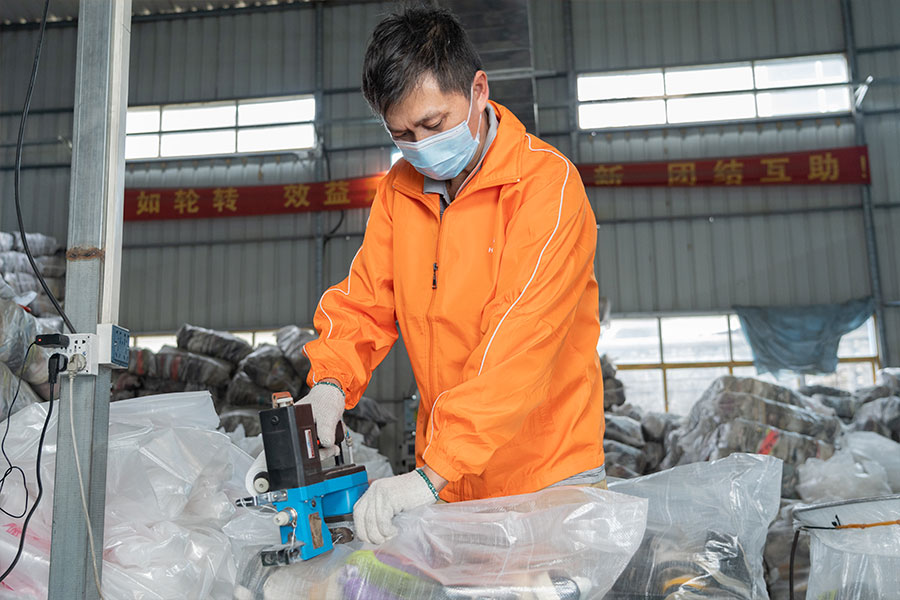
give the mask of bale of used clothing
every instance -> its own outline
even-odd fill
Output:
[[[647,527],[641,546],[605,598],[609,600],[669,600],[709,598],[736,600],[753,600],[766,597],[762,552],[766,537],[766,528],[778,511],[781,462],[769,456],[738,454],[708,463],[695,463],[635,479],[610,482],[610,490],[649,499]]]
[[[872,431],[900,442],[900,396],[889,396],[876,399],[863,405],[857,410],[850,428],[854,431]]]
[[[164,346],[156,355],[158,376],[178,381],[202,384],[212,387],[226,386],[231,378],[232,365],[226,361],[168,346]]]
[[[277,345],[284,355],[290,362],[297,374],[305,380],[310,369],[310,362],[303,349],[306,343],[317,337],[316,331],[309,329],[303,329],[295,325],[289,325],[278,330],[275,334]]]
[[[873,401],[893,395],[894,393],[890,386],[886,385],[877,385],[859,388],[851,395],[857,400],[859,404],[866,404]]]
[[[605,418],[606,423],[605,434],[605,439],[617,441],[636,448],[644,448],[645,442],[641,426],[641,423],[627,416],[611,414],[607,414]]]
[[[812,437],[779,429],[741,418],[723,423],[704,439],[703,444],[694,455],[694,460],[686,460],[686,455],[681,458],[683,462],[714,460],[728,456],[733,453],[750,452],[776,457],[784,461],[782,476],[782,496],[786,498],[797,498],[796,486],[798,482],[797,468],[811,458],[829,458],[834,452],[834,446]]]
[[[10,370],[18,375],[22,373],[23,380],[33,384],[42,384],[48,381],[48,361],[51,354],[50,349],[38,346],[29,347],[39,331],[39,323],[37,319],[11,300],[0,299],[0,361],[8,366]]]
[[[616,378],[612,378],[604,380],[604,406],[605,410],[608,410],[615,406],[622,406],[626,401],[624,382]]]
[[[618,406],[614,406],[611,410],[611,414],[625,416],[639,422],[643,420],[643,411],[639,406],[629,403]]]
[[[387,412],[380,404],[370,397],[362,396],[355,407],[344,412],[343,417],[344,422],[354,431],[363,436],[365,444],[371,447],[378,447],[378,439],[381,432],[381,428],[390,423],[397,421],[395,417]]]
[[[41,291],[31,302],[27,304],[27,305],[34,315],[40,317],[54,316],[58,314],[57,310],[48,296]],[[62,308],[64,308],[65,304],[64,299],[56,298]]]
[[[35,260],[41,273],[44,277],[59,278],[65,278],[67,265],[64,251],[52,255],[36,256]]]
[[[722,392],[732,392],[745,393],[782,403],[802,407],[808,407],[804,396],[790,389],[750,377],[738,377],[727,375],[718,378],[704,393],[701,399],[710,396],[714,396]]]
[[[58,242],[54,237],[38,233],[25,233],[25,240],[33,256],[47,256],[56,254],[60,249]],[[25,249],[19,232],[13,232],[13,249],[19,252],[24,252]]]
[[[225,399],[227,405],[238,407],[250,406],[263,407],[271,407],[271,403],[272,391],[258,385],[251,380],[248,374],[242,371],[238,371],[229,383]]]
[[[653,411],[644,414],[641,424],[645,439],[659,442],[663,442],[671,431],[675,429],[681,425],[684,419],[680,416],[672,413],[665,413]]]
[[[241,427],[247,437],[253,437],[261,434],[261,429],[259,418],[259,409],[247,408],[242,408],[226,405],[219,414],[220,426],[226,432],[232,432],[237,430]]]
[[[146,348],[132,347],[130,350],[128,372],[140,376],[145,376],[153,378],[158,377],[157,361],[155,353],[151,350]]]
[[[112,378],[112,391],[135,390],[142,388],[142,379],[138,375],[125,371],[114,371]]]
[[[665,455],[664,445],[662,442],[652,441],[647,441],[643,449],[643,453],[645,458],[645,466],[643,474],[649,474],[657,471]]]
[[[851,395],[843,396],[837,396],[818,394],[813,394],[811,398],[832,409],[837,417],[846,422],[852,421],[857,411],[862,404],[860,400]]]
[[[886,368],[878,371],[878,383],[887,387],[891,390],[891,395],[900,395],[900,368]]]
[[[298,374],[278,346],[263,343],[240,362],[238,370],[246,373],[253,383],[272,392],[287,391],[297,400],[304,396],[307,390],[304,379]]]
[[[230,333],[203,328],[184,323],[176,334],[178,348],[192,352],[202,354],[223,360],[236,365],[252,352],[252,346],[244,340]]]
[[[814,413],[803,408],[744,393],[724,392],[703,403],[698,402],[692,410],[692,418],[695,409],[711,411],[711,416],[719,421],[728,421],[739,417],[822,440],[832,443],[841,430],[841,422],[836,418]]]
[[[604,439],[603,444],[606,464],[609,466],[616,465],[627,468],[632,472],[639,475],[644,472],[646,465],[646,458],[643,452],[639,449],[617,441],[609,439]]]
[[[0,232],[0,251],[4,252],[13,250],[15,245],[15,239],[12,233],[6,232]]]
[[[44,293],[43,287],[41,286],[40,281],[30,270],[29,272],[12,272],[3,274],[3,278],[18,295],[24,295],[32,292],[40,294]],[[65,294],[65,277],[43,277],[50,291],[57,299],[64,298]]]

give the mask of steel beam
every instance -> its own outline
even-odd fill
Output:
[[[81,0],[79,9],[74,120],[68,230],[67,311],[79,333],[96,332],[97,323],[118,321],[124,181],[124,147],[132,0]],[[88,534],[88,521],[93,531],[97,570],[102,568],[107,459],[110,368],[100,367],[98,376],[79,376],[72,385],[73,400],[70,404],[68,382],[63,382],[58,424],[49,591],[49,599],[98,598]],[[69,420],[73,423],[88,509],[88,520],[84,514]]]
[[[895,364],[890,348],[886,323],[884,315],[885,303],[881,282],[879,258],[874,220],[873,202],[870,185],[862,185],[861,190],[865,240],[872,295],[875,301],[875,314],[878,332],[879,355],[884,365]],[[858,53],[856,48],[852,5],[851,0],[841,0],[841,11],[844,34],[844,40],[847,53],[850,81],[859,81]],[[852,111],[855,127],[855,140],[857,145],[863,146],[867,144],[864,115],[853,105]]]

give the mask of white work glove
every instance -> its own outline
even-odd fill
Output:
[[[341,420],[345,406],[345,395],[341,390],[332,385],[319,383],[315,385],[307,395],[295,404],[307,404],[311,405],[319,441],[322,445],[319,454],[321,460],[338,455],[339,450],[337,445],[343,440],[335,440],[335,433],[337,425]]]
[[[380,544],[397,534],[397,529],[392,523],[393,517],[403,511],[435,503],[437,499],[423,477],[416,470],[405,474],[377,480],[373,482],[368,490],[354,506],[353,514],[355,534],[365,542]]]

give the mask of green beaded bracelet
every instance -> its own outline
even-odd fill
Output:
[[[416,471],[423,479],[426,483],[434,496],[435,500],[440,500],[439,494],[428,477],[421,468],[417,468]]]
[[[344,392],[340,385],[332,382],[326,381],[320,381],[315,384],[318,385],[328,385],[333,387],[344,393]]]

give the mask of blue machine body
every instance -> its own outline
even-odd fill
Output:
[[[331,550],[333,546],[331,536],[324,524],[327,518],[352,513],[354,505],[368,489],[368,473],[364,470],[329,479],[303,487],[285,490],[287,494],[286,500],[274,502],[274,507],[279,511],[291,508],[297,513],[296,525],[280,526],[281,542],[286,545],[292,545],[292,536],[296,535],[296,541],[300,543],[299,548],[301,560],[307,560]]]

